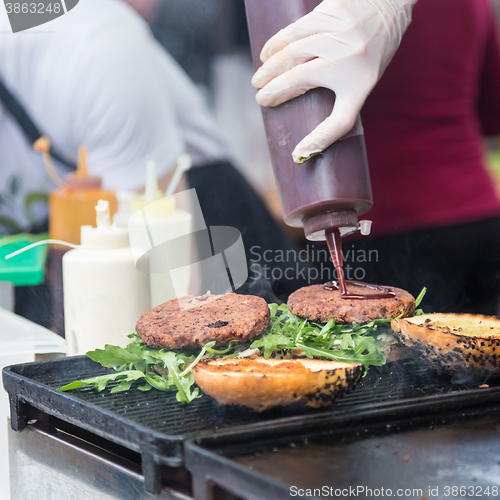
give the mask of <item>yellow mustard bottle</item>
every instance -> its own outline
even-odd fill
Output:
[[[99,200],[107,200],[109,204],[111,215],[117,211],[117,200],[114,191],[102,189],[102,179],[98,176],[88,174],[86,158],[88,149],[82,145],[78,151],[78,163],[77,170],[64,177],[63,185],[51,191],[49,195],[49,230],[50,238],[80,245],[80,226],[95,226],[95,207]]]

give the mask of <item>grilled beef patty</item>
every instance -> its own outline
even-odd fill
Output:
[[[225,345],[232,340],[243,342],[249,340],[262,333],[269,326],[270,315],[268,306],[264,299],[255,296],[234,294],[222,295],[213,295],[209,293],[200,297],[189,296],[178,300],[172,300],[158,306],[142,315],[136,326],[136,331],[143,341],[150,346],[156,348],[183,349],[200,348],[210,341],[216,341],[216,348]]]
[[[394,318],[403,313],[403,317],[411,315],[415,307],[415,300],[413,296],[404,290],[393,287],[385,287],[395,293],[394,297],[382,299],[371,299],[361,300],[340,298],[340,290],[325,290],[323,285],[314,285],[301,288],[290,295],[287,304],[291,312],[296,315],[314,321],[325,323],[334,316],[336,323],[348,324],[353,322],[366,323],[376,319]],[[363,289],[363,294],[380,293],[376,290]],[[356,287],[348,286],[348,291],[357,292]]]

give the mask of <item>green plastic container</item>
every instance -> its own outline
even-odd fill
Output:
[[[47,234],[32,235],[27,233],[17,234],[19,235],[0,236],[0,281],[12,282],[16,286],[33,286],[40,285],[44,280],[45,267],[48,253],[48,245],[40,245],[10,259],[6,261],[5,256],[30,244],[48,238]]]

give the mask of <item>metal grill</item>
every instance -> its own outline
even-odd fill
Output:
[[[454,383],[449,377],[441,376],[420,361],[390,363],[380,368],[372,368],[351,393],[327,409],[304,411],[298,414],[282,411],[254,414],[242,410],[222,408],[205,395],[188,405],[177,402],[173,392],[131,390],[113,394],[107,390],[101,393],[85,388],[63,393],[56,389],[74,380],[98,376],[111,371],[83,356],[10,366],[3,370],[4,385],[11,399],[12,427],[20,431],[26,424],[28,407],[32,407],[142,454],[144,464],[151,462],[153,472],[162,463],[179,467],[183,462],[183,443],[191,439],[225,434],[247,439],[256,436],[281,436],[323,426],[340,425],[347,426],[355,422],[405,415],[440,411],[500,400],[500,380],[490,379],[488,388],[478,388],[485,380],[471,380]],[[150,490],[158,489],[157,479],[145,478]]]

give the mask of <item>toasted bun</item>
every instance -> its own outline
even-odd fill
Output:
[[[293,404],[315,408],[327,406],[351,390],[357,382],[363,372],[363,365],[355,363],[340,363],[332,361],[309,359],[282,360],[258,358],[248,359],[206,360],[198,363],[193,369],[194,378],[200,389],[221,404],[243,406],[259,412],[275,407],[286,406]]]
[[[467,314],[430,314],[410,318],[393,320],[391,324],[395,337],[404,345],[415,349],[421,353],[426,359],[447,373],[453,374],[469,370],[481,372],[500,373],[500,318]]]

